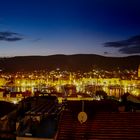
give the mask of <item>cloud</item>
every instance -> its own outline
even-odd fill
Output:
[[[0,32],[0,41],[6,41],[11,42],[18,41],[23,39],[22,35],[18,33],[6,31],[2,32]]]
[[[140,53],[140,35],[136,35],[138,36],[133,36],[125,40],[118,41],[114,42],[108,42],[104,43],[104,47],[108,47],[119,48],[119,52],[123,54],[135,54]]]
[[[104,52],[104,56],[105,55],[109,54],[109,52]]]
[[[135,54],[140,53],[140,44],[139,46],[135,46],[126,48],[125,47],[120,49],[119,52],[123,53],[124,54]]]

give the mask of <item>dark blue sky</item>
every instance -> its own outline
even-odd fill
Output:
[[[63,54],[90,53],[103,55],[110,56],[123,56],[127,55],[140,54],[140,0],[1,0],[0,3],[0,56],[34,55],[40,55]]]

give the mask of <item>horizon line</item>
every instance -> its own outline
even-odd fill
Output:
[[[0,56],[0,58],[8,58],[21,57],[45,57],[49,56],[47,57],[52,56],[68,56],[81,55],[92,55],[104,57],[120,58],[131,57],[136,56],[140,56],[140,54],[135,55],[137,54],[132,55],[120,56],[110,56],[97,54],[91,53],[79,53],[75,54],[56,54],[42,55],[22,55],[8,56]]]

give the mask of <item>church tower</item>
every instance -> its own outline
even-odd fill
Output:
[[[138,78],[140,78],[140,66],[139,64],[138,71]]]

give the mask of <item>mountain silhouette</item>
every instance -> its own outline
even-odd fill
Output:
[[[93,69],[93,68],[107,70],[111,71],[116,70],[119,68],[121,70],[127,69],[130,70],[137,70],[140,63],[140,57],[139,55],[124,57],[108,57],[92,54],[77,54],[73,55],[60,55],[40,56],[21,56],[5,58],[0,58],[0,69],[4,72],[10,72],[25,71],[44,70],[50,71],[52,70],[56,70],[58,67],[60,70],[77,71],[89,71]]]

